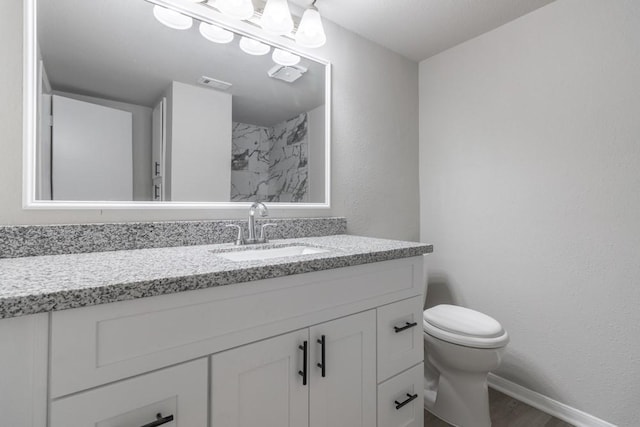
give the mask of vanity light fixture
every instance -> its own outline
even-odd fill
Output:
[[[295,35],[296,43],[302,47],[311,48],[317,48],[323,46],[326,42],[326,36],[318,9],[316,8],[315,4],[317,0],[314,0],[310,7],[305,10]]]
[[[317,48],[323,46],[326,42],[326,36],[319,11],[315,5],[318,0],[313,0],[310,6],[305,10],[297,27],[294,32],[294,22],[290,12],[287,0],[267,0],[264,10],[255,12],[252,0],[201,0],[185,0],[195,3],[202,3],[209,2],[223,14],[235,19],[256,21],[267,32],[271,34],[287,36],[294,39],[299,46],[306,48]],[[194,19],[181,13],[163,6],[155,5],[153,9],[153,13],[157,20],[163,24],[173,29],[184,30],[191,28]],[[212,24],[201,23],[200,28],[200,34],[209,40],[218,43],[228,43],[233,40],[234,36],[232,32]],[[253,40],[252,42],[241,42],[241,47],[244,51],[253,55],[263,55],[269,52],[262,43]],[[288,65],[298,63],[293,61],[293,54],[286,59],[279,53],[274,53],[274,61],[282,65]]]
[[[202,22],[200,23],[199,30],[202,36],[210,41],[217,43],[225,44],[231,42],[234,38],[234,33],[215,25]]]
[[[174,10],[169,9],[158,5],[153,6],[153,13],[156,19],[163,24],[168,27],[173,29],[182,30],[190,29],[193,23],[193,19]]]
[[[288,51],[283,50],[275,48],[272,55],[272,58],[275,63],[285,66],[292,66],[298,64],[300,61],[300,56],[294,54]]]
[[[217,0],[215,3],[215,7],[221,11],[224,14],[232,18],[240,20],[245,20],[251,18],[254,14],[254,8],[252,0]]]
[[[263,29],[268,32],[277,35],[284,35],[289,34],[292,32],[294,25],[288,5],[287,0],[267,0],[264,10],[260,19],[260,24]]]
[[[251,55],[258,56],[267,54],[271,48],[269,45],[265,44],[253,39],[243,36],[240,40],[239,45],[242,50],[246,53]]]

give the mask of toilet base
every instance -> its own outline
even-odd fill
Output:
[[[425,352],[424,387],[425,391],[424,398],[425,408],[438,417],[449,423],[458,427],[491,427],[487,378],[489,373],[500,365],[504,347],[492,349],[483,349],[460,346],[424,334]]]
[[[491,422],[489,410],[487,375],[483,374],[471,376],[466,372],[463,379],[457,378],[455,374],[450,372],[447,378],[440,376],[436,390],[427,388],[424,392],[424,405],[427,410],[444,421],[456,427],[491,427]]]

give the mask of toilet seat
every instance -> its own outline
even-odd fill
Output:
[[[509,340],[507,332],[503,329],[499,322],[491,317],[477,311],[458,306],[443,304],[423,311],[423,326],[425,333],[451,343],[474,348],[499,348],[505,346]]]

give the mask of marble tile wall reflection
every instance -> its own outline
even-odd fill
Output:
[[[233,122],[232,141],[231,201],[295,202],[308,202],[308,115],[304,113],[271,127],[263,127]]]

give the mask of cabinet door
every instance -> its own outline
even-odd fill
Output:
[[[374,309],[366,312],[324,323],[310,328],[311,352],[310,426],[311,427],[376,427],[376,318]],[[324,361],[322,355],[322,339],[324,335]]]
[[[196,361],[150,373],[52,401],[50,427],[85,427],[89,426],[104,427],[141,426],[158,421],[165,420],[164,427],[186,426],[193,427],[205,427],[207,423],[207,360],[201,359]]]
[[[308,385],[303,385],[303,377],[298,373],[304,369],[304,351],[298,348],[308,341],[308,328],[213,355],[211,362],[211,427],[304,427],[308,425]]]

